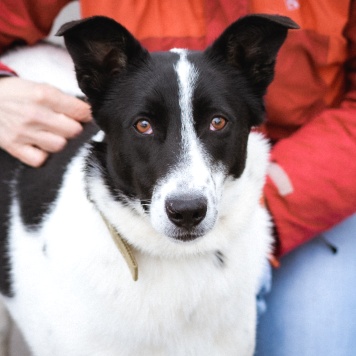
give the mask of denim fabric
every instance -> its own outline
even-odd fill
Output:
[[[268,310],[260,316],[258,326],[256,356],[356,356],[356,214],[355,214],[331,230],[316,238],[282,258],[280,268],[273,271],[272,292],[265,296]]]
[[[266,264],[265,268],[263,272],[262,278],[260,282],[259,291],[256,298],[257,302],[257,313],[258,319],[260,319],[267,309],[266,298],[271,291],[272,283],[272,268],[270,264]]]

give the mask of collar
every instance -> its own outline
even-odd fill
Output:
[[[100,212],[101,216],[107,227],[113,240],[120,252],[126,262],[131,274],[134,281],[138,281],[138,265],[134,255],[132,251],[132,246],[125,240],[121,236],[116,230],[109,222],[104,215]],[[272,254],[270,254],[269,259],[270,264],[277,269],[280,265],[278,259]],[[260,200],[260,204],[265,208],[265,201],[263,197]]]
[[[100,211],[101,216],[107,227],[113,240],[120,252],[126,262],[129,269],[131,273],[133,280],[136,281],[138,280],[138,265],[136,261],[135,257],[132,251],[132,246],[125,240],[121,237],[121,236]]]

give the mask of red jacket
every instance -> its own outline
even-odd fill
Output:
[[[319,233],[330,228],[356,211],[356,0],[327,0],[321,1],[275,0],[270,2],[258,0],[205,0],[165,2],[157,0],[121,0],[117,2],[110,0],[81,0],[83,17],[98,14],[114,17],[136,35],[149,50],[161,50],[177,47],[201,49],[211,42],[227,25],[248,12],[260,12],[279,13],[291,17],[301,26],[301,30],[291,31],[278,57],[275,79],[266,95],[267,121],[262,129],[275,143],[271,155],[272,162],[265,188],[265,195],[274,219],[280,240],[280,253],[285,253]],[[0,5],[0,52],[12,44],[22,42],[32,44],[48,34],[55,16],[68,0],[1,0]],[[0,65],[0,70],[8,70]]]

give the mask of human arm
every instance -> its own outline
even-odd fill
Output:
[[[60,11],[70,0],[2,0],[0,3],[0,53],[2,53],[11,46],[21,44],[33,45],[48,35],[53,24],[54,20]]]
[[[337,107],[323,109],[306,124],[288,138],[280,140],[273,148],[271,154],[271,160],[281,168],[278,184],[278,172],[274,174],[274,178],[268,177],[265,189],[265,195],[275,223],[280,245],[279,253],[284,254],[318,234],[332,227],[356,211],[356,73],[356,1],[351,2],[350,17],[345,35],[349,42],[348,55],[348,60],[345,67],[347,87]]]

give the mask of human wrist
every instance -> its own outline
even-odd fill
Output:
[[[17,76],[16,72],[2,63],[0,61],[0,78],[9,77]]]

